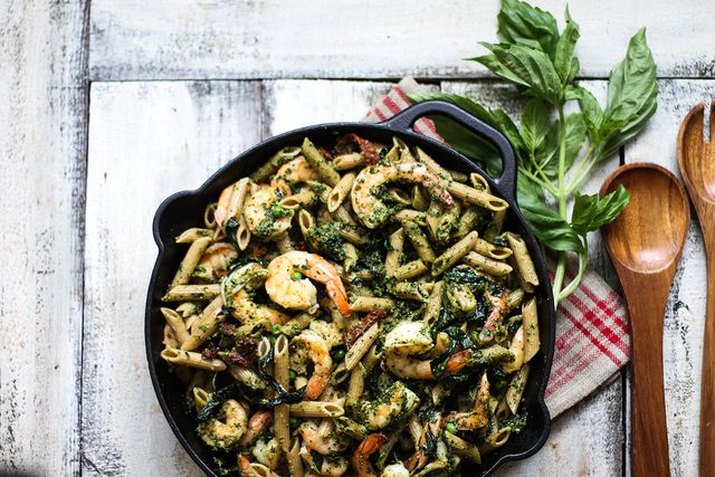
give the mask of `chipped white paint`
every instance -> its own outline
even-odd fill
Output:
[[[398,78],[408,74],[420,77],[484,77],[486,71],[474,63],[460,60],[481,54],[476,42],[495,39],[495,20],[500,1],[454,0],[436,3],[429,0],[367,0],[359,2],[336,2],[329,0],[282,1],[176,0],[169,2],[147,2],[143,0],[94,0],[92,5],[91,48],[91,77],[96,80],[206,78]],[[661,76],[713,77],[715,43],[707,0],[633,0],[626,2],[619,0],[573,0],[568,2],[572,15],[581,26],[582,76],[605,78],[611,67],[623,57],[628,40],[640,26],[646,26]],[[535,0],[536,4],[553,12],[561,19],[566,0]]]
[[[198,470],[173,435],[161,412],[149,378],[144,350],[144,306],[148,280],[157,252],[151,233],[151,220],[160,201],[175,191],[197,187],[222,164],[260,139],[261,83],[211,82],[93,84],[91,92],[91,112],[87,200],[86,269],[83,406],[82,411],[84,473],[92,475],[198,475]]]
[[[696,475],[698,471],[698,447],[700,404],[700,383],[706,295],[705,291],[706,275],[703,242],[697,218],[694,212],[691,217],[691,226],[667,305],[664,332],[664,352],[665,396],[668,422],[671,468],[674,477]],[[626,162],[650,161],[664,166],[680,177],[677,164],[676,149],[677,134],[681,123],[688,111],[699,102],[709,102],[715,95],[715,81],[661,80],[660,85],[659,108],[643,135],[625,148]]]
[[[2,359],[0,363],[0,474],[12,471],[51,475],[77,475],[80,467],[79,414],[80,364],[82,317],[82,228],[84,201],[85,153],[84,121],[86,114],[84,70],[86,66],[83,36],[87,22],[85,2],[0,1],[0,214],[0,246],[3,256],[0,266],[0,336],[2,340]]]

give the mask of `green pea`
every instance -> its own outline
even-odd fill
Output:
[[[281,325],[279,324],[274,324],[271,329],[271,333],[274,335],[279,335],[281,332]]]
[[[299,280],[303,278],[303,275],[299,272],[293,272],[291,275],[291,279],[295,281]]]
[[[289,370],[289,377],[290,381],[295,381],[295,380],[297,377],[297,373],[295,371],[291,370]]]
[[[450,433],[452,434],[456,434],[457,430],[457,429],[456,425],[452,422],[448,422],[445,426],[445,430]]]
[[[270,341],[271,345],[274,345],[275,344],[276,338],[275,336],[270,336],[269,339],[269,343]]]
[[[345,357],[346,352],[344,348],[340,347],[335,349],[332,354],[335,361],[343,361]]]

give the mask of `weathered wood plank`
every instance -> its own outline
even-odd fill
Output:
[[[230,0],[153,2],[137,0],[96,0],[92,4],[91,53],[91,78],[96,80],[142,79],[259,78],[398,78],[409,74],[418,77],[484,77],[485,70],[473,63],[460,60],[480,53],[476,41],[494,40],[498,0],[478,2],[463,0],[439,3],[403,0],[386,2],[375,0],[337,5],[329,0],[309,0],[286,2],[275,0],[234,2]],[[647,27],[661,76],[696,77],[713,77],[715,70],[712,53],[715,49],[715,37],[711,34],[709,4],[700,0],[671,1],[667,0],[604,1],[574,0],[568,3],[572,15],[581,26],[582,36],[579,48],[583,77],[605,78],[614,64],[622,58],[629,38],[641,25]],[[561,19],[566,0],[535,0],[535,4],[552,11]]]
[[[705,289],[706,275],[703,242],[697,218],[693,212],[691,227],[681,261],[678,267],[666,309],[664,340],[665,396],[668,420],[671,468],[674,477],[696,475],[698,471],[698,449],[701,369],[703,332],[706,303]],[[626,162],[648,161],[657,163],[680,175],[677,164],[676,149],[677,136],[680,124],[689,110],[699,102],[709,102],[715,92],[715,81],[665,80],[660,82],[659,108],[643,135],[625,148]]]
[[[83,209],[85,168],[86,58],[84,49],[88,23],[87,2],[47,2],[31,0],[20,2],[0,0],[0,164],[0,248],[4,255],[0,268],[0,332],[3,354],[0,370],[0,472],[28,472],[46,475],[79,475],[79,397],[81,366]]]
[[[544,448],[531,459],[508,465],[500,475],[596,475],[617,475],[621,473],[623,436],[621,411],[622,393],[621,380],[617,379],[554,422],[550,437]],[[518,112],[523,103],[515,88],[502,82],[447,82],[442,83],[442,90],[465,95],[488,107],[501,107],[518,123]],[[617,283],[607,256],[602,246],[600,235],[592,234],[589,241],[590,259],[591,266],[613,286]],[[592,176],[582,187],[583,193],[593,193],[597,191],[602,181],[610,171],[618,165],[618,157],[614,156],[593,172]],[[603,81],[585,81],[581,83],[601,101],[605,100],[607,83]],[[572,446],[573,442],[578,442],[579,446]]]
[[[148,375],[144,350],[144,302],[150,271],[156,255],[156,248],[151,235],[151,219],[160,201],[177,190],[197,187],[222,164],[259,140],[261,131],[261,85],[257,82],[160,82],[156,83],[94,83],[92,88],[87,200],[87,216],[84,375],[82,416],[84,475],[198,475],[198,471],[171,432],[161,412]]]

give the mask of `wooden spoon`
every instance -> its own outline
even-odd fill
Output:
[[[668,438],[665,413],[662,340],[665,306],[678,260],[682,252],[689,225],[689,207],[686,193],[675,176],[662,167],[648,163],[633,163],[619,168],[607,179],[601,189],[601,196],[609,193],[622,184],[631,194],[630,202],[620,216],[602,230],[605,244],[621,283],[629,310],[632,343],[631,354],[633,377],[631,411],[632,450],[631,467],[633,477],[649,476],[669,476]]]
[[[700,476],[714,475],[715,469],[715,101],[711,104],[710,127],[710,143],[704,143],[704,105],[700,104],[693,109],[684,120],[679,133],[677,151],[679,165],[691,198],[694,203],[703,233],[707,260],[707,306],[705,322],[701,392],[700,439]]]

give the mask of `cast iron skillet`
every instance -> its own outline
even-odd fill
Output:
[[[305,127],[279,135],[267,140],[236,157],[213,175],[198,190],[179,192],[166,199],[158,208],[153,223],[153,234],[159,250],[149,285],[145,316],[145,336],[149,370],[157,397],[168,422],[178,439],[192,458],[207,475],[215,476],[211,455],[194,431],[196,425],[187,413],[185,402],[185,388],[160,357],[164,320],[160,312],[161,297],[165,292],[185,252],[185,247],[175,245],[174,238],[189,227],[198,226],[206,205],[214,200],[224,188],[252,171],[284,146],[298,146],[306,136],[316,143],[326,142],[334,136],[351,132],[372,140],[389,144],[393,136],[399,137],[411,146],[418,146],[439,162],[453,169],[465,172],[477,172],[485,176],[495,194],[506,200],[510,205],[506,228],[524,237],[538,274],[540,285],[536,292],[539,304],[541,350],[530,362],[531,370],[524,396],[529,415],[528,425],[521,434],[512,436],[506,444],[484,459],[481,466],[466,465],[462,475],[487,476],[505,462],[525,458],[537,452],[546,441],[550,428],[550,416],[543,399],[553,356],[555,324],[552,293],[543,255],[515,202],[516,166],[512,147],[503,135],[454,105],[440,101],[428,101],[413,106],[381,124],[351,123],[335,123]],[[503,171],[500,177],[492,179],[468,159],[437,141],[413,132],[412,125],[420,118],[429,115],[441,115],[454,120],[492,143],[503,157]]]

